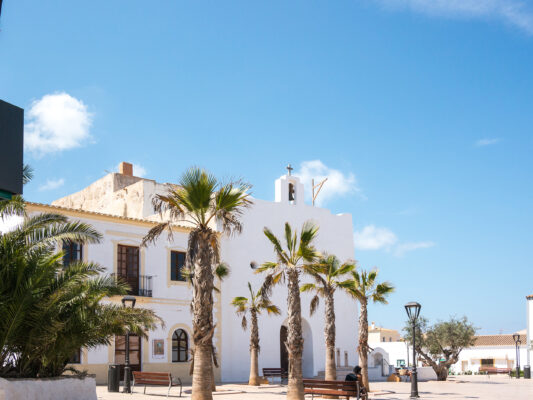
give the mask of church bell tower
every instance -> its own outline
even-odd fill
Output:
[[[293,166],[292,168],[290,164],[287,167],[288,173],[282,176],[276,180],[275,185],[275,200],[276,202],[292,204],[293,205],[299,205],[304,204],[304,185],[300,181],[298,177],[292,175]]]

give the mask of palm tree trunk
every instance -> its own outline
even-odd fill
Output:
[[[259,386],[261,382],[259,377],[258,368],[258,355],[260,350],[259,341],[259,336],[257,315],[257,311],[253,308],[251,311],[251,321],[250,344],[250,368],[249,385]]]
[[[325,377],[326,380],[336,380],[337,376],[335,354],[335,347],[336,331],[335,322],[334,299],[334,295],[333,290],[325,294],[325,330],[326,354]]]
[[[193,298],[192,302],[193,318],[193,336],[195,348],[194,355],[194,366],[192,384],[192,400],[212,400],[213,370],[212,338],[214,330],[213,317],[213,289],[214,279],[212,271],[212,266],[215,259],[211,242],[214,232],[208,231],[190,232],[188,257],[194,255],[193,261]]]
[[[362,374],[363,384],[369,392],[368,367],[368,323],[367,308],[367,304],[366,300],[361,300],[360,303],[359,331],[359,346],[358,346],[360,361],[360,365],[362,369]]]
[[[287,342],[289,357],[289,375],[287,395],[287,400],[304,400],[303,380],[302,371],[302,361],[303,345],[301,315],[301,307],[299,281],[299,275],[297,270],[291,269],[288,272],[288,333]]]

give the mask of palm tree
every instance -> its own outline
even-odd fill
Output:
[[[173,226],[185,222],[193,226],[189,235],[186,259],[187,267],[190,272],[193,291],[192,307],[193,319],[194,364],[192,388],[192,400],[212,399],[213,364],[213,355],[212,338],[215,328],[213,321],[213,295],[215,270],[219,262],[219,233],[215,226],[220,227],[224,234],[240,233],[242,229],[240,218],[245,208],[251,205],[248,191],[251,185],[241,182],[220,183],[213,175],[202,169],[194,167],[183,173],[178,185],[168,185],[166,195],[156,195],[153,200],[154,210],[160,214],[162,222],[150,230],[143,240],[143,245],[154,241],[166,230],[171,239]]]
[[[314,279],[316,283],[309,283],[302,285],[301,292],[314,292],[315,294],[310,304],[310,314],[313,315],[319,304],[319,298],[323,296],[325,304],[325,327],[324,331],[326,347],[325,380],[337,380],[335,357],[335,341],[336,333],[335,320],[334,297],[335,291],[339,287],[340,279],[344,275],[355,269],[355,263],[350,261],[341,265],[340,260],[334,255],[324,255],[317,263],[310,266],[306,270]]]
[[[137,309],[133,311],[111,303],[104,304],[100,300],[105,297],[126,294],[128,288],[108,276],[101,275],[105,269],[93,263],[77,262],[66,265],[62,264],[63,252],[56,252],[57,245],[63,242],[96,243],[102,236],[90,226],[80,222],[72,222],[62,215],[47,213],[26,217],[21,197],[0,203],[0,219],[4,220],[17,215],[24,216],[20,224],[7,232],[0,234],[0,320],[0,376],[13,377],[48,377],[59,376],[65,371],[69,358],[81,347],[89,348],[109,344],[111,338],[129,331],[145,336],[145,331],[154,328],[158,319],[151,310]]]
[[[286,344],[289,356],[289,375],[287,399],[294,400],[304,400],[304,394],[302,376],[302,357],[303,347],[300,292],[299,281],[301,272],[307,268],[308,264],[315,262],[319,255],[312,243],[318,232],[318,227],[309,221],[303,224],[299,237],[297,231],[293,231],[289,223],[285,223],[285,249],[283,248],[279,239],[273,234],[271,230],[265,227],[263,231],[272,244],[278,261],[264,263],[256,272],[268,272],[261,290],[262,295],[266,297],[270,296],[273,286],[287,280],[288,284],[288,336]]]
[[[251,361],[249,381],[249,385],[260,386],[260,380],[258,370],[258,356],[260,349],[259,340],[258,317],[265,309],[269,315],[272,314],[279,315],[281,310],[269,300],[262,295],[260,290],[254,293],[251,285],[248,281],[248,288],[250,293],[250,297],[236,297],[232,300],[231,304],[236,307],[236,313],[242,317],[241,326],[245,331],[247,327],[247,315],[249,312],[251,321],[250,340],[250,351]]]
[[[368,342],[368,315],[367,308],[369,302],[386,304],[388,303],[386,297],[394,291],[394,287],[388,282],[377,283],[378,270],[374,269],[370,271],[351,271],[351,279],[342,282],[338,285],[345,289],[354,299],[358,300],[360,304],[359,327],[359,344],[358,349],[362,370],[363,384],[369,391],[368,370],[368,353],[369,349]]]

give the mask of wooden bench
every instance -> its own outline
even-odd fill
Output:
[[[279,377],[281,382],[284,379],[288,378],[288,375],[286,371],[282,368],[263,368],[263,377],[269,380],[270,383],[270,378],[272,378]]]
[[[511,372],[511,368],[502,368],[485,366],[481,366],[479,369],[479,373],[484,373],[488,375],[495,374],[508,374],[510,377]]]
[[[362,397],[366,399],[366,395],[361,392],[358,381],[339,381],[325,380],[303,379],[304,391],[305,394],[311,394],[313,399],[315,395],[330,395],[346,397],[346,399],[353,397],[359,400]]]
[[[133,384],[131,392],[133,393],[133,390],[136,384],[140,385],[144,384],[145,385],[143,394],[146,394],[146,386],[151,385],[168,386],[167,399],[168,397],[172,386],[180,386],[180,398],[182,395],[182,383],[180,377],[176,378],[178,383],[174,385],[171,373],[163,372],[151,372],[133,371]]]

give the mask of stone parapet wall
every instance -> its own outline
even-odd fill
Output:
[[[64,376],[62,377],[43,379],[4,379],[0,378],[0,399],[5,400],[70,400],[74,399],[79,400],[97,400],[96,389],[96,382],[94,377],[90,376],[82,378],[73,376],[69,377]]]

